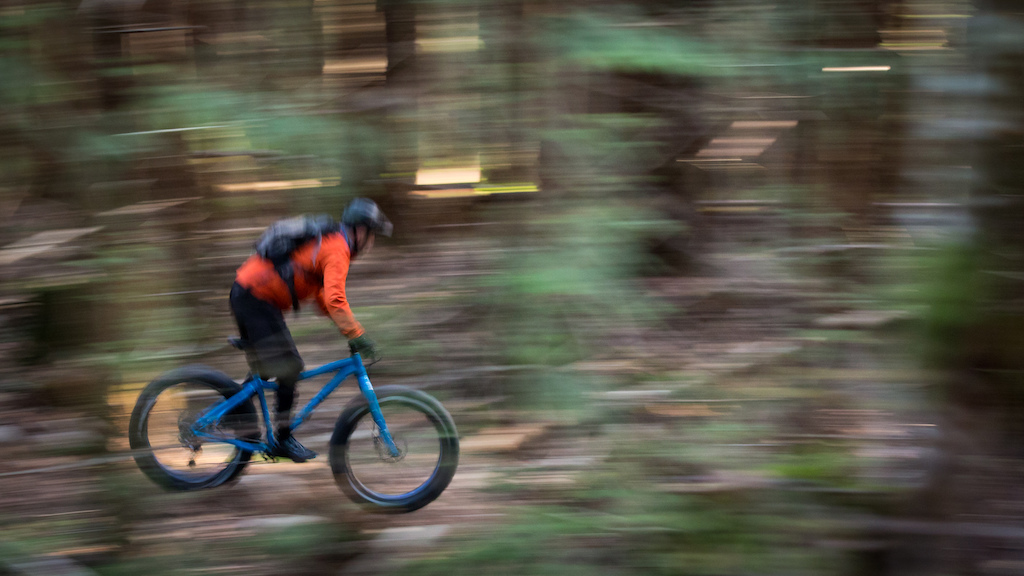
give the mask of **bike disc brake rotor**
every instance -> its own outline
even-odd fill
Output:
[[[392,436],[392,439],[399,452],[398,456],[392,456],[385,442],[381,436],[379,427],[374,423],[372,434],[375,448],[379,458],[384,462],[391,463],[401,462],[406,456],[408,449],[408,443],[403,439]]]

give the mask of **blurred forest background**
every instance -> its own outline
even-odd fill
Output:
[[[1024,187],[1024,9],[1016,0],[565,0],[6,0],[0,3],[0,238],[0,574],[300,574],[735,575],[1007,575],[1024,573]],[[324,451],[335,416],[354,388],[344,386],[299,436],[323,456],[310,464],[256,463],[236,486],[172,495],[147,482],[127,455],[126,416],[143,384],[170,367],[203,362],[241,379],[245,360],[224,341],[235,329],[226,304],[233,275],[265,225],[302,211],[337,214],[356,194],[376,199],[396,223],[396,235],[353,266],[348,289],[356,314],[384,351],[372,380],[421,387],[444,401],[461,429],[464,454],[453,484],[438,501],[410,516],[378,518],[350,504],[333,484]],[[329,321],[305,310],[288,318],[308,366],[339,358],[346,348]]]

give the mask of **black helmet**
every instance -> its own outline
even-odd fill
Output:
[[[342,224],[353,227],[364,226],[376,234],[391,237],[393,226],[374,201],[366,198],[354,198],[345,209],[342,216]]]

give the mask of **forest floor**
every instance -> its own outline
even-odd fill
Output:
[[[488,538],[530,506],[555,506],[575,501],[592,486],[589,478],[622,460],[623,444],[649,447],[632,457],[651,472],[650,485],[667,493],[704,493],[788,486],[787,482],[822,482],[831,490],[869,493],[917,489],[928,481],[935,421],[920,399],[925,376],[895,343],[905,313],[837,291],[838,280],[797,279],[778,252],[731,241],[709,241],[701,276],[644,279],[643,291],[666,306],[662,323],[639,336],[630,348],[605,353],[571,367],[603,384],[577,396],[588,410],[556,411],[522,407],[511,401],[504,370],[473,351],[479,329],[465,320],[480,311],[459,301],[464,279],[486,273],[496,247],[458,236],[430,245],[378,250],[366,264],[352,268],[350,297],[364,322],[386,335],[402,332],[409,343],[418,335],[451,354],[422,368],[391,359],[384,337],[385,363],[370,372],[376,386],[398,383],[419,387],[441,398],[461,429],[462,455],[454,481],[437,501],[409,515],[374,515],[347,501],[334,482],[326,457],[334,417],[351,397],[352,387],[344,387],[327,400],[298,437],[321,455],[309,463],[254,461],[238,483],[203,492],[170,494],[149,483],[127,454],[126,420],[142,382],[123,382],[109,393],[113,427],[81,411],[35,406],[31,390],[0,393],[0,442],[7,456],[0,466],[2,543],[0,561],[17,574],[164,573],[227,574],[386,574],[411,561],[441,557]],[[305,312],[291,322],[308,366],[335,359],[339,349],[324,319]],[[810,443],[840,443],[849,460],[794,472],[779,464]],[[236,376],[245,371],[240,354],[222,349],[201,359]],[[418,315],[389,317],[390,305],[413,297]],[[300,398],[311,398],[316,383],[300,386]],[[216,319],[229,332],[230,317]],[[667,457],[659,443],[672,444]]]

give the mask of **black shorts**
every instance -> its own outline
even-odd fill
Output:
[[[282,312],[275,306],[252,295],[249,290],[235,283],[230,291],[230,306],[240,331],[240,337],[249,343],[250,348],[248,356],[251,369],[265,378],[294,378],[303,369],[304,365],[285,322]]]

